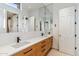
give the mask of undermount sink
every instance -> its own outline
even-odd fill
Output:
[[[19,42],[21,43],[17,43],[11,46],[14,48],[18,48],[21,47],[30,43],[31,42]]]

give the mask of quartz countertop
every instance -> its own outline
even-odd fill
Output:
[[[10,56],[26,48],[31,46],[32,45],[37,43],[41,41],[46,39],[47,38],[52,36],[50,35],[46,36],[40,36],[35,38],[29,39],[24,40],[23,42],[29,42],[29,43],[22,46],[18,48],[15,48],[11,46],[17,43],[9,44],[11,45],[6,45],[2,47],[0,47],[0,56]]]

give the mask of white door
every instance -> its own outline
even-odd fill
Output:
[[[76,20],[76,24],[77,22],[76,27],[76,35],[77,33],[76,42],[76,47],[77,47],[76,51],[76,55],[78,55],[79,57],[79,6],[77,6],[76,16],[77,14]]]
[[[60,10],[59,13],[59,51],[72,55],[76,54],[75,53],[75,48],[74,50],[75,44],[75,35],[74,37],[75,33],[75,11],[74,13],[75,8],[73,7],[68,7],[70,8],[65,8]]]

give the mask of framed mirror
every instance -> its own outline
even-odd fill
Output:
[[[40,23],[40,31],[44,32],[46,34],[50,34],[50,33],[52,29],[51,24],[53,23],[52,19],[53,21],[52,14],[47,7],[48,6],[45,6],[39,9],[39,15],[40,19],[41,19],[39,23]]]
[[[18,20],[18,14],[16,13],[12,13],[14,12],[7,11],[6,18],[7,16],[6,21],[6,31],[7,33],[12,32],[18,32],[19,31],[18,26],[19,26],[18,23],[19,23]]]

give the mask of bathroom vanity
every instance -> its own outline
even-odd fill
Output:
[[[30,39],[20,40],[22,41],[18,43],[14,43],[0,47],[0,56],[43,56],[47,55],[47,54],[51,49],[53,46],[53,37],[50,35],[46,36],[42,36],[36,37]]]
[[[52,37],[49,37],[41,41],[36,43],[37,44],[33,44],[33,45],[26,48],[20,51],[13,55],[16,56],[43,56],[47,54],[48,52],[52,47],[52,41],[53,41]]]

